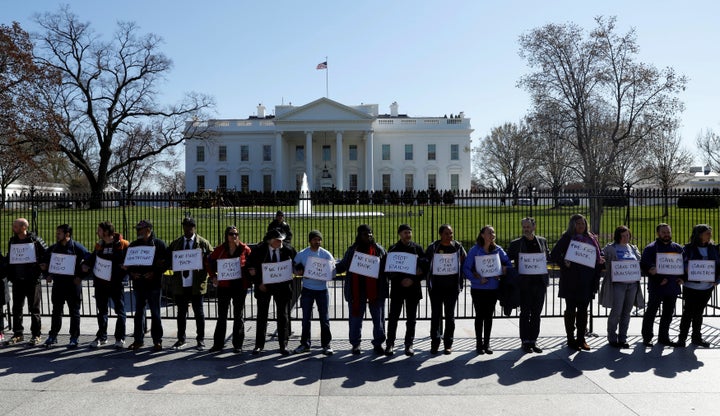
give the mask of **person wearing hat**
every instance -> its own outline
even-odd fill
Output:
[[[199,269],[193,270],[174,271],[171,282],[172,292],[177,308],[177,342],[173,345],[173,349],[183,349],[186,345],[186,335],[188,304],[191,303],[196,324],[197,333],[196,342],[196,348],[199,352],[205,349],[204,339],[205,333],[205,319],[203,306],[204,296],[207,291],[207,272],[202,265]],[[201,250],[201,259],[205,259],[212,252],[212,247],[208,241],[196,233],[196,223],[193,218],[187,217],[182,220],[183,235],[169,244],[168,264],[172,265],[173,252],[189,250]]]
[[[213,345],[209,351],[214,352],[221,352],[225,343],[228,314],[231,300],[233,307],[233,325],[231,341],[234,353],[242,353],[245,332],[244,319],[244,306],[247,292],[252,286],[251,280],[243,273],[246,269],[246,261],[251,252],[251,248],[240,240],[237,226],[228,226],[225,230],[225,241],[212,252],[208,260],[208,269],[212,283],[217,287],[218,307],[218,313]],[[218,279],[218,260],[238,258],[240,263],[241,274],[230,279]]]
[[[423,247],[412,240],[412,228],[407,224],[401,224],[397,231],[400,240],[390,248],[388,253],[398,252],[414,255],[417,261],[415,270],[396,272],[388,272],[387,277],[391,285],[390,298],[390,309],[388,319],[387,337],[385,355],[389,356],[393,355],[398,323],[404,305],[405,306],[406,318],[406,330],[404,343],[405,349],[405,355],[410,356],[414,355],[413,345],[415,333],[417,309],[419,301],[422,297],[421,281],[427,268]]]
[[[270,301],[272,297],[276,306],[277,329],[280,353],[285,356],[290,354],[287,348],[290,333],[289,329],[290,313],[289,306],[292,294],[292,277],[288,280],[269,283],[264,282],[263,264],[270,263],[292,262],[296,254],[295,250],[291,246],[283,244],[285,236],[279,229],[272,229],[266,233],[262,243],[252,250],[248,262],[248,272],[253,280],[255,286],[254,295],[257,300],[256,339],[255,347],[252,353],[256,355],[264,350]],[[265,281],[269,280],[271,276],[266,276]]]
[[[372,343],[376,354],[380,355],[384,354],[383,343],[386,339],[385,330],[385,300],[388,295],[388,286],[386,278],[383,272],[386,253],[385,249],[374,241],[372,230],[369,225],[363,224],[358,227],[355,243],[350,246],[341,260],[336,265],[337,273],[346,272],[344,292],[345,298],[349,305],[350,314],[349,319],[349,336],[353,354],[358,356],[361,352],[360,346],[361,340],[362,324],[366,309],[369,308],[373,324],[373,338]],[[357,264],[364,260],[366,264],[370,264],[367,255],[379,258],[379,273],[369,269],[363,273],[358,273],[352,264]]]
[[[268,232],[272,230],[276,229],[285,235],[284,242],[286,244],[291,244],[293,234],[292,233],[289,224],[283,219],[285,218],[283,210],[277,210],[274,220],[270,222],[267,228]]]
[[[163,331],[160,313],[162,277],[166,269],[167,249],[165,242],[154,235],[152,222],[143,219],[136,226],[137,239],[130,243],[128,250],[140,246],[151,246],[155,248],[152,264],[124,266],[127,270],[132,282],[132,286],[135,299],[134,328],[134,342],[127,347],[131,350],[136,350],[144,346],[144,324],[146,317],[145,308],[149,307],[151,315],[151,335],[153,342],[153,351],[162,351],[162,343]]]
[[[298,253],[295,258],[295,273],[303,277],[301,298],[302,312],[302,328],[301,343],[294,353],[303,353],[309,351],[311,343],[310,336],[313,303],[317,304],[321,331],[321,346],[324,355],[333,355],[333,350],[330,344],[332,337],[330,329],[329,304],[329,295],[326,277],[333,278],[335,274],[330,265],[334,266],[335,259],[331,253],[322,247],[322,235],[320,231],[312,230],[308,236],[309,246]],[[305,272],[310,257],[322,259],[328,267],[321,270],[328,272],[329,276]]]

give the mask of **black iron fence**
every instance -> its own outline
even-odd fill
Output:
[[[293,231],[292,244],[299,249],[305,247],[309,230],[322,230],[324,247],[339,258],[355,239],[357,225],[365,223],[372,227],[376,241],[388,248],[397,240],[397,226],[405,222],[412,226],[415,241],[426,246],[436,239],[438,226],[448,223],[454,227],[456,237],[468,249],[472,246],[481,227],[488,223],[496,228],[498,244],[504,247],[520,235],[520,220],[528,215],[536,218],[538,234],[545,236],[552,247],[566,228],[569,217],[576,212],[592,218],[590,206],[596,203],[603,205],[597,232],[601,246],[611,241],[615,226],[628,225],[633,233],[633,242],[641,248],[655,239],[655,227],[659,222],[672,225],[675,242],[686,243],[694,225],[699,223],[720,224],[720,192],[700,190],[613,190],[600,194],[579,191],[554,194],[545,190],[528,189],[515,195],[508,195],[493,191],[473,192],[428,191],[400,192],[359,192],[321,191],[304,194],[297,192],[262,193],[258,192],[209,192],[185,194],[165,193],[128,194],[117,192],[103,195],[100,209],[88,210],[89,195],[79,194],[44,194],[30,191],[7,196],[0,211],[0,241],[9,241],[12,220],[22,216],[30,221],[32,230],[52,244],[57,225],[68,223],[74,228],[74,238],[90,249],[95,245],[97,224],[108,219],[131,241],[134,237],[134,226],[141,218],[150,220],[158,237],[168,242],[182,235],[181,220],[188,215],[196,219],[198,233],[217,245],[221,242],[225,226],[233,224],[237,226],[242,240],[249,243],[260,242],[277,210],[282,210]],[[346,319],[346,306],[342,296],[342,281],[331,282],[331,318]],[[543,315],[550,317],[562,316],[563,304],[557,297],[556,279],[552,278]],[[95,316],[92,282],[86,281],[84,289],[83,316]],[[458,303],[457,317],[464,318],[474,316],[468,290],[464,290]],[[216,305],[211,289],[206,314],[211,319],[216,316]],[[429,304],[427,295],[419,310],[419,319],[429,319]],[[706,314],[714,316],[718,313],[718,298],[714,293]],[[175,308],[170,299],[166,299],[163,316],[175,317]],[[49,287],[44,288],[43,314],[50,314]],[[249,295],[245,315],[252,319],[255,315],[254,299]],[[605,308],[595,305],[592,312],[596,316],[608,316]],[[128,285],[128,311],[135,310]]]

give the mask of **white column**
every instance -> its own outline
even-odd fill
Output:
[[[275,190],[279,191],[284,190],[284,183],[283,178],[286,174],[286,170],[284,167],[284,161],[282,136],[282,132],[275,132]]]
[[[343,135],[343,131],[336,131],[336,157],[337,161],[336,178],[336,188],[341,191],[344,190],[344,183],[343,160],[343,141],[342,143]]]
[[[305,148],[306,168],[306,172],[308,180],[308,184],[309,190],[312,190],[314,187],[313,162],[312,155],[313,155],[312,146],[312,141],[313,131],[306,131],[306,144]]]
[[[373,153],[374,141],[374,130],[370,130],[366,132],[366,165],[367,169],[366,176],[366,190],[370,191],[374,191],[374,157]]]

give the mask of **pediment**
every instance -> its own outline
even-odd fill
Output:
[[[347,121],[370,121],[375,118],[371,115],[326,98],[321,98],[310,103],[293,109],[275,118],[274,123],[279,124],[294,122]]]

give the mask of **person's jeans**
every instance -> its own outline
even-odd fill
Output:
[[[321,331],[321,347],[329,347],[332,339],[330,328],[329,307],[329,293],[327,289],[323,290],[315,290],[306,288],[302,288],[301,301],[302,310],[303,314],[302,319],[302,324],[301,345],[311,346],[310,336],[311,328],[311,322],[313,309],[314,302],[317,306]]]
[[[416,323],[417,309],[419,301],[415,293],[400,293],[391,295],[390,308],[388,319],[387,338],[388,345],[394,344],[396,338],[399,319],[404,305],[406,314],[406,330],[404,344],[407,347],[412,346],[414,342]]]
[[[678,298],[673,295],[666,296],[650,291],[648,297],[645,313],[642,322],[642,336],[644,342],[651,342],[653,338],[654,334],[653,330],[655,318],[662,303],[662,310],[658,333],[658,342],[669,342],[669,329],[675,309],[675,304]]]
[[[244,325],[244,306],[247,293],[247,289],[230,287],[229,288],[219,287],[217,291],[218,295],[218,318],[214,334],[213,346],[218,347],[222,347],[225,343],[225,336],[227,327],[228,314],[231,300],[233,305],[233,321],[232,342],[233,348],[242,349],[244,341],[245,326]]]
[[[31,333],[33,337],[41,336],[41,320],[40,315],[41,293],[41,286],[38,280],[32,279],[30,280],[15,280],[12,284],[12,289],[13,301],[12,310],[13,332],[15,336],[22,336],[24,330],[23,323],[23,308],[27,298],[28,307],[31,318]]]
[[[49,334],[50,337],[55,338],[61,329],[64,305],[67,303],[70,317],[70,337],[75,339],[79,338],[80,332],[80,313],[81,291],[81,285],[74,282],[74,277],[67,277],[54,278],[51,296],[52,308],[51,328]]]
[[[458,292],[455,278],[452,276],[452,284],[444,287],[438,285],[436,279],[435,285],[430,292],[431,308],[431,326],[430,330],[431,342],[431,348],[438,348],[442,337],[444,344],[444,348],[448,349],[452,348],[455,326],[455,309],[458,298]],[[444,332],[443,329],[443,314],[444,316]]]
[[[154,344],[160,344],[162,341],[163,333],[162,322],[160,314],[161,298],[161,288],[147,288],[137,285],[134,289],[135,300],[134,329],[134,343],[143,343],[144,337],[144,327],[146,315],[145,309],[148,305],[151,315],[151,335]]]
[[[373,338],[372,343],[374,347],[381,347],[386,338],[385,335],[385,318],[384,313],[385,307],[385,303],[384,299],[378,299],[372,302],[368,302],[366,298],[360,301],[360,310],[364,312],[359,316],[354,316],[350,313],[349,322],[349,339],[353,348],[359,347],[361,342],[362,327],[366,305],[370,312],[373,325]]]
[[[98,330],[95,337],[102,340],[107,340],[109,301],[112,300],[113,305],[116,316],[116,322],[114,336],[116,341],[124,340],[126,332],[126,317],[124,293],[124,288],[121,283],[113,283],[109,284],[105,282],[98,283],[97,278],[94,285],[97,313]]]
[[[545,302],[546,288],[545,282],[542,276],[522,276],[520,282],[520,308],[519,331],[522,344],[535,344],[539,335],[542,310]]]
[[[608,318],[607,327],[607,337],[609,342],[614,343],[626,343],[627,339],[627,333],[630,321],[630,316],[637,292],[638,288],[638,283],[626,283],[618,282],[612,283],[613,297],[613,304]]]
[[[199,342],[203,341],[205,337],[205,318],[203,306],[204,299],[203,295],[192,295],[192,288],[183,288],[183,293],[176,295],[175,299],[177,308],[177,315],[178,341],[185,341],[186,337],[186,333],[188,309],[188,304],[192,304],[193,312],[195,318],[197,333],[196,340]]]

